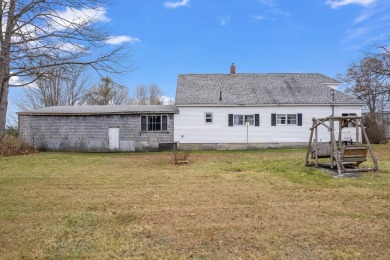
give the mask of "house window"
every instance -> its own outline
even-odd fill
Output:
[[[290,125],[296,125],[297,123],[297,115],[295,114],[288,114],[287,117],[287,124]]]
[[[357,116],[357,114],[355,113],[342,113],[342,116]],[[347,127],[356,127],[356,124],[353,122],[349,122]]]
[[[206,112],[205,115],[205,123],[213,123],[213,113],[209,112]]]
[[[249,122],[249,125],[254,125],[254,115],[246,115],[244,116],[245,120],[245,124],[247,122]]]
[[[276,119],[276,124],[279,125],[297,125],[297,114],[277,114]]]
[[[234,115],[234,125],[245,125],[247,121],[250,125],[254,125],[255,124],[254,115]]]
[[[168,120],[168,116],[166,115],[147,115],[149,116],[144,115],[142,116],[141,117],[141,131],[167,131]]]
[[[272,113],[271,116],[271,126],[284,125],[293,125],[302,126],[303,124],[303,118],[302,113],[294,114],[280,114]]]
[[[234,125],[243,125],[243,115],[234,115]]]
[[[277,124],[280,125],[285,125],[286,123],[286,115],[282,115],[278,114],[277,117]]]
[[[355,113],[342,113],[342,116],[357,116],[357,114]]]
[[[238,115],[228,114],[228,126],[231,127],[235,125],[245,125],[248,121],[249,125],[260,126],[260,116],[259,114],[249,115]],[[276,120],[276,113],[275,115],[275,122]]]

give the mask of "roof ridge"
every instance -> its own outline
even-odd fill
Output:
[[[309,75],[315,74],[324,76],[329,77],[321,73],[315,72],[285,72],[287,73],[269,72],[259,73],[253,72],[255,73],[237,73],[233,74],[227,73],[183,73],[179,74],[179,76],[182,75],[289,75],[293,74],[298,75],[311,74]]]

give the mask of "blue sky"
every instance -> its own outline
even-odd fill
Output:
[[[372,50],[374,44],[390,39],[390,0],[170,0],[117,0],[114,4],[98,10],[103,19],[98,19],[113,36],[111,44],[125,41],[130,45],[132,54],[127,61],[134,64],[135,70],[115,80],[128,87],[132,94],[137,85],[155,83],[160,86],[166,96],[174,97],[178,75],[186,73],[228,73],[230,64],[234,62],[238,73],[297,72],[318,72],[333,77],[338,73],[344,73],[350,63],[359,59],[365,51]],[[18,111],[14,103],[21,91],[10,90],[10,113]]]

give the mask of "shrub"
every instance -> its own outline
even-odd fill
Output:
[[[17,126],[9,125],[11,126],[6,126],[6,127],[5,131],[6,135],[10,135],[16,137],[20,136],[19,135],[19,130]]]
[[[175,165],[180,165],[187,164],[191,163],[188,160],[189,154],[190,156],[190,151],[186,151],[174,150],[171,155],[171,163]]]
[[[1,140],[0,141],[0,156],[10,156],[25,155],[34,154],[38,152],[38,151],[31,146],[25,143],[24,143],[17,138],[11,135],[7,135]]]
[[[369,141],[374,144],[387,143],[388,139],[386,135],[387,129],[386,123],[382,119],[377,117],[374,115],[368,114],[363,117],[363,123],[366,128],[366,131]]]

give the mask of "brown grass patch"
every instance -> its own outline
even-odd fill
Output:
[[[335,179],[316,169],[304,167],[305,150],[276,150],[229,152],[192,152],[191,164],[175,167],[169,163],[170,153],[96,154],[42,153],[33,157],[8,157],[0,160],[0,239],[2,243],[0,254],[4,259],[27,258],[144,258],[161,259],[205,258],[220,259],[232,258],[295,259],[387,259],[390,254],[390,164],[390,145],[375,146],[382,171],[378,173],[366,173],[361,178],[345,179]]]
[[[7,135],[1,140],[0,138],[0,156],[4,156],[3,157],[7,156],[28,155],[37,153],[38,151],[31,146],[19,140],[18,138],[11,135]]]

